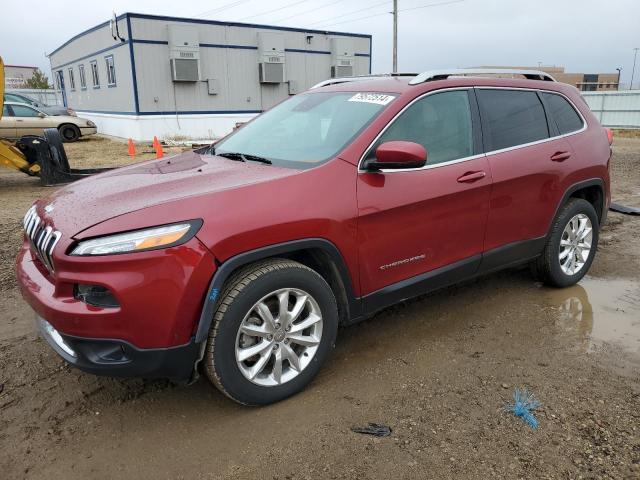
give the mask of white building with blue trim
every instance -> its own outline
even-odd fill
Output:
[[[96,123],[100,133],[126,138],[146,140],[157,137],[215,138],[227,134],[237,123],[244,122],[282,100],[332,76],[361,75],[371,72],[371,35],[313,30],[274,26],[126,13],[117,17],[115,23],[105,22],[75,36],[49,54],[52,72],[65,104]]]

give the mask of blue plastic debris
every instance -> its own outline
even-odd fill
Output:
[[[534,395],[525,389],[521,390],[516,388],[513,396],[514,402],[506,405],[505,410],[524,420],[531,428],[536,429],[538,426],[538,422],[532,412],[534,410],[538,408],[541,404],[534,396]]]

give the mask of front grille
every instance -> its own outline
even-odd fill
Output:
[[[44,223],[36,212],[36,206],[34,205],[29,209],[24,218],[23,223],[25,232],[30,241],[32,249],[48,270],[53,274],[54,268],[52,255],[53,251],[61,236],[60,231],[54,231],[52,227]]]

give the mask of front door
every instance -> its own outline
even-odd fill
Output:
[[[13,104],[12,108],[14,115],[16,130],[16,137],[19,138],[25,135],[43,135],[44,129],[50,127],[51,120],[47,117],[43,117],[39,111],[29,106],[23,105],[17,105]]]
[[[17,138],[16,131],[15,119],[8,105],[3,105],[3,112],[2,117],[0,120],[0,138],[7,138],[12,139]]]
[[[415,281],[422,281],[423,276],[412,278],[428,272],[437,273],[449,271],[449,278],[455,278],[457,272],[474,273],[480,261],[490,198],[491,174],[486,158],[482,155],[478,127],[479,119],[473,91],[458,89],[427,94],[412,103],[386,129],[368,152],[366,158],[375,156],[375,148],[385,141],[404,140],[419,143],[427,149],[427,165],[419,169],[360,173],[357,182],[358,207],[359,211],[358,228],[361,283],[363,295],[399,290]]]

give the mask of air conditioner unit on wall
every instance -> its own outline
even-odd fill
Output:
[[[353,76],[355,73],[355,53],[352,39],[344,37],[333,37],[331,40],[331,77],[336,78],[348,76]]]
[[[258,32],[259,79],[260,83],[270,83],[277,84],[285,82],[285,57],[284,34],[273,32]]]
[[[353,65],[337,65],[331,67],[331,78],[349,77],[354,75],[353,70]]]
[[[169,52],[172,80],[176,82],[194,82],[198,81],[200,77],[199,58],[199,47],[198,32],[196,27],[188,25],[178,25],[168,24]]]

